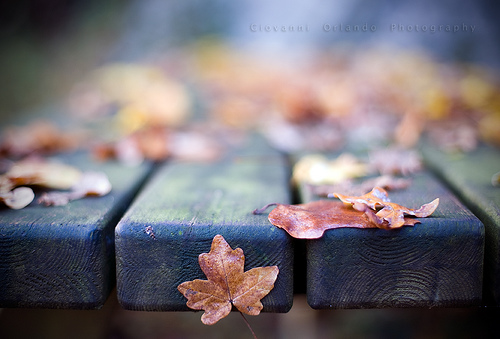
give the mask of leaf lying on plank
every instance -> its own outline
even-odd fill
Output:
[[[101,172],[84,172],[79,181],[67,192],[61,192],[57,191],[44,193],[39,199],[38,202],[46,205],[47,206],[59,206],[64,205],[73,200],[80,199],[87,196],[103,196],[107,194],[111,191],[111,185],[106,175]]]
[[[82,174],[81,171],[71,166],[60,163],[43,161],[22,161],[15,163],[3,177],[7,178],[12,188],[25,185],[34,185],[54,189],[69,189],[79,181]]]
[[[268,220],[275,226],[283,229],[294,238],[303,239],[316,239],[323,236],[324,231],[331,229],[348,227],[357,228],[376,228],[377,226],[373,224],[360,212],[349,208],[339,201],[324,200],[320,200],[304,204],[293,205],[283,204],[271,204],[253,212],[260,215],[268,206],[275,205],[277,206],[269,213]]]
[[[8,207],[12,209],[21,209],[25,207],[30,204],[33,200],[35,195],[32,189],[27,187],[19,187],[12,190],[13,191],[0,192],[0,201],[4,203]]]
[[[389,174],[406,176],[421,170],[423,166],[420,155],[414,150],[395,147],[389,147],[391,148],[378,149],[370,152],[370,157],[369,164],[373,170],[378,171],[381,175]]]
[[[254,268],[244,272],[244,252],[239,248],[233,250],[221,235],[216,235],[213,240],[210,252],[199,254],[199,265],[209,280],[203,280],[197,279],[180,284],[177,289],[188,299],[187,306],[193,309],[206,311],[201,318],[202,322],[207,325],[212,325],[228,315],[234,305],[240,312],[251,315],[258,315],[263,307],[260,300],[272,290],[279,271],[277,266],[262,267]]]
[[[433,213],[439,202],[439,198],[427,204],[416,210],[410,209],[390,202],[385,190],[375,187],[372,191],[360,197],[352,197],[335,194],[344,202],[327,200],[321,200],[297,205],[279,204],[270,204],[254,211],[253,214],[261,214],[270,206],[277,206],[269,214],[268,219],[275,226],[283,229],[293,237],[301,239],[316,239],[322,237],[325,230],[340,228],[373,228],[392,229],[404,226],[413,226],[421,221],[410,217],[405,217],[405,214],[418,217],[426,217]],[[384,207],[376,213],[372,211],[380,207]],[[345,203],[352,204],[354,208],[347,207]]]
[[[292,177],[295,183],[324,184],[333,184],[340,183],[349,179],[365,176],[368,172],[368,167],[354,156],[350,154],[345,153],[333,160],[330,160],[323,156],[318,154],[305,156],[295,164]]]
[[[339,198],[343,203],[351,204],[355,210],[366,212],[372,222],[376,224],[378,227],[386,229],[398,228],[405,225],[408,225],[407,220],[403,215],[409,215],[422,218],[431,215],[435,210],[439,204],[439,198],[438,198],[427,204],[422,205],[419,209],[414,209],[408,208],[395,203],[390,202],[387,192],[383,189],[379,187],[375,187],[373,190],[366,194],[361,196],[348,196],[336,193],[333,193],[331,196]],[[381,207],[381,209],[376,213],[374,213],[368,209],[375,210]]]
[[[388,191],[407,189],[412,184],[412,180],[408,178],[401,178],[390,175],[383,175],[377,177],[365,179],[360,182],[356,182],[352,180],[346,180],[338,184],[324,185],[305,185],[304,188],[309,190],[312,194],[325,197],[332,192],[343,192],[347,195],[361,195],[376,186],[380,187]]]
[[[14,164],[7,172],[0,177],[0,199],[4,204],[13,209],[20,209],[26,207],[34,198],[34,193],[32,189],[24,186],[38,186],[50,189],[61,190],[68,190],[66,191],[53,191],[44,193],[40,198],[38,202],[48,206],[53,205],[58,206],[67,204],[69,201],[92,195],[102,196],[110,192],[111,185],[107,177],[104,173],[96,172],[83,172],[71,166],[59,163],[43,161],[23,161]]]
[[[0,157],[3,156],[16,159],[31,155],[43,155],[52,154],[57,152],[73,150],[80,146],[85,139],[85,132],[78,130],[73,130],[70,132],[64,131],[49,121],[41,120],[37,120],[25,126],[9,126],[3,130],[0,139]]]

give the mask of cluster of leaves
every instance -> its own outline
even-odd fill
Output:
[[[55,206],[66,205],[69,201],[93,195],[100,196],[108,194],[111,190],[111,185],[106,175],[101,172],[83,172],[69,165],[41,160],[36,161],[32,160],[25,160],[13,164],[9,170],[4,174],[0,176],[0,201],[12,209],[21,209],[27,206],[34,200],[35,196],[32,186],[47,188],[53,190],[42,194],[38,201],[40,203],[48,206],[52,205]]]
[[[105,132],[99,135],[92,149],[96,158],[100,160],[115,159],[128,165],[137,165],[145,160],[162,161],[170,158],[193,161],[212,161],[220,157],[224,147],[223,132],[211,128],[211,123],[205,123],[203,129],[191,123],[190,119],[193,103],[186,86],[166,73],[162,68],[158,66],[137,63],[133,64],[109,64],[97,70],[79,84],[70,98],[72,112],[77,116],[103,120],[105,126],[111,126],[114,133]]]
[[[378,186],[371,191],[361,196],[348,196],[332,192],[332,196],[337,197],[342,201],[321,200],[297,205],[274,203],[255,210],[253,214],[262,214],[269,206],[277,205],[269,214],[268,219],[275,226],[283,229],[293,237],[300,239],[316,239],[322,237],[326,230],[346,227],[355,228],[368,228],[395,229],[404,226],[413,226],[421,221],[405,216],[412,216],[422,218],[429,216],[433,213],[439,204],[439,198],[417,209],[413,209],[391,202],[386,191]],[[344,206],[346,204],[352,205],[352,208]]]
[[[500,84],[494,73],[480,67],[449,63],[445,64],[437,62],[429,55],[423,52],[374,48],[352,49],[313,54],[303,59],[294,58],[289,62],[281,57],[278,65],[270,60],[236,52],[224,46],[209,45],[201,49],[197,56],[196,73],[210,111],[214,119],[241,128],[259,127],[276,147],[289,152],[301,150],[336,150],[347,144],[369,146],[391,143],[408,148],[416,145],[423,133],[428,133],[436,145],[447,150],[468,151],[474,149],[480,139],[500,146],[500,103],[499,99]]]

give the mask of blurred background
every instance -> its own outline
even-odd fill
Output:
[[[284,1],[227,1],[217,0],[209,2],[199,0],[177,1],[129,1],[34,0],[0,1],[0,116],[16,115],[67,95],[74,84],[96,67],[112,61],[147,61],[170,51],[207,38],[215,39],[238,49],[244,48],[247,53],[270,53],[274,59],[285,58],[319,49],[340,49],[347,45],[357,45],[361,54],[364,47],[390,45],[408,49],[422,49],[440,60],[459,62],[472,62],[498,69],[500,63],[499,24],[497,18],[499,11],[499,4],[493,0],[439,1],[424,0],[419,2],[384,0],[331,1],[317,0],[296,2],[293,6]]]
[[[29,0],[9,1],[0,1],[0,120],[2,124],[24,117],[35,118],[41,108],[65,100],[84,77],[98,67],[111,62],[129,62],[146,63],[177,54],[182,61],[193,47],[211,44],[224,44],[234,50],[267,57],[274,61],[302,59],[319,51],[355,51],[360,55],[374,47],[387,46],[426,53],[439,62],[470,63],[498,72],[500,65],[500,40],[499,3],[492,0],[441,1],[347,0],[313,0],[296,2],[260,0],[247,1],[197,0],[173,1],[148,0],[136,1]],[[308,306],[304,295],[298,294],[291,311],[286,314],[265,314],[249,319],[260,338],[451,338],[494,337],[498,334],[498,311],[485,309],[380,310],[345,310],[315,311]],[[7,338],[182,338],[223,338],[250,337],[238,314],[232,314],[214,327],[201,325],[199,313],[159,313],[131,312],[120,309],[114,294],[101,311],[77,311],[0,309],[0,338]],[[175,73],[175,64],[166,66]]]

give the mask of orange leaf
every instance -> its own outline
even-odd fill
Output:
[[[238,248],[233,250],[221,235],[216,235],[213,240],[210,252],[200,254],[199,259],[199,266],[205,274],[208,280],[197,279],[180,284],[177,289],[188,299],[187,306],[193,309],[206,311],[201,318],[202,322],[207,325],[211,325],[228,315],[234,305],[240,312],[251,315],[258,315],[263,307],[260,300],[272,290],[279,271],[277,266],[260,267],[244,272],[244,262],[245,258],[242,249]]]
[[[404,218],[404,215],[410,215],[422,218],[429,216],[433,213],[439,204],[439,198],[438,198],[427,204],[422,205],[419,209],[411,209],[395,203],[390,202],[387,192],[383,189],[379,187],[375,187],[371,192],[361,196],[348,196],[336,193],[333,193],[332,196],[337,197],[343,202],[352,204],[353,208],[359,211],[364,211],[372,222],[378,225],[378,227],[386,229],[398,228],[407,225],[414,225],[415,222],[412,219]],[[375,210],[380,207],[383,207],[376,213],[371,212],[368,208]]]
[[[358,211],[348,208],[338,201],[321,200],[303,204],[295,205],[277,204],[277,207],[270,212],[268,217],[270,222],[275,226],[283,229],[293,237],[301,239],[316,239],[321,237],[326,230],[330,229],[347,227],[360,228],[376,228],[377,226],[371,223],[364,215]]]

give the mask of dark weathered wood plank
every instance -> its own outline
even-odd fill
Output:
[[[403,205],[416,208],[439,196],[441,204],[431,217],[421,219],[421,224],[394,230],[342,228],[326,231],[321,239],[307,241],[307,296],[309,304],[316,309],[339,308],[432,307],[458,307],[479,305],[481,300],[484,230],[482,223],[468,210],[437,180],[426,172],[413,177],[413,184],[405,190],[389,192],[391,200]]]
[[[96,164],[90,160],[88,154],[76,154],[64,158],[65,162],[84,170],[102,170],[107,174],[113,187],[108,195],[101,197],[91,197],[73,201],[66,206],[52,207],[41,206],[34,202],[22,210],[10,210],[4,207],[0,211],[0,307],[60,308],[88,309],[101,307],[115,284],[114,228],[140,186],[150,171],[150,164],[139,167],[126,167],[113,162]]]
[[[491,180],[493,175],[500,171],[500,150],[483,145],[477,149],[467,154],[447,154],[428,146],[421,148],[427,165],[437,173],[453,190],[457,195],[485,225],[486,236],[485,251],[484,303],[489,304],[500,305],[500,187],[493,186]]]
[[[209,252],[214,235],[221,234],[232,248],[240,247],[245,253],[245,270],[255,267],[277,265],[280,271],[274,288],[263,300],[264,312],[286,312],[291,308],[293,296],[293,254],[292,239],[283,231],[272,226],[265,216],[252,214],[252,210],[273,201],[289,201],[288,175],[283,158],[259,141],[255,140],[217,163],[168,163],[160,168],[116,228],[117,288],[118,299],[124,308],[133,310],[176,311],[188,310],[184,296],[176,288],[182,282],[197,279],[206,279],[198,264],[198,254]]]

